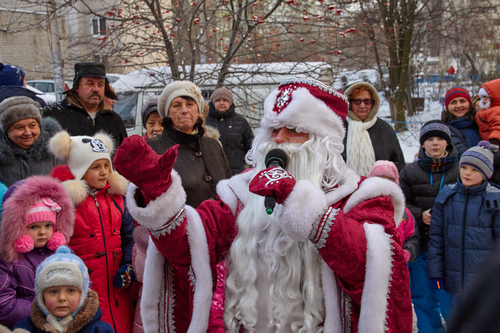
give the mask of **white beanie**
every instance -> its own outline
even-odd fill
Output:
[[[201,92],[200,88],[193,83],[189,81],[174,81],[166,86],[160,96],[158,103],[158,111],[161,117],[164,118],[168,116],[168,110],[172,102],[176,97],[185,96],[190,97],[194,99],[198,106],[198,112],[200,115],[203,113],[204,107],[205,102]]]
[[[489,102],[484,103],[483,98],[482,100],[483,97],[490,98],[489,94],[488,93],[485,89],[484,87],[481,87],[478,94],[481,98],[479,103],[479,107],[482,109],[486,109],[490,108],[491,104],[491,100],[487,101]]]
[[[66,246],[60,246],[54,254],[46,258],[38,267],[36,273],[36,283],[35,288],[36,292],[37,302],[41,310],[48,316],[49,312],[44,302],[43,293],[47,288],[58,286],[74,286],[78,288],[81,293],[79,302],[77,308],[72,314],[74,317],[84,303],[86,298],[90,282],[88,270],[83,261],[77,256],[71,253],[71,250]]]
[[[67,160],[69,168],[76,180],[81,180],[91,165],[96,161],[102,159],[106,159],[111,163],[111,154],[113,151],[113,141],[109,136],[103,133],[97,133],[94,137],[86,136],[69,136],[68,133],[63,131],[55,135],[50,141],[49,147],[56,157]],[[112,172],[112,167],[110,167],[110,172]]]

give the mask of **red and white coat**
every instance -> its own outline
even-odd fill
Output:
[[[377,177],[362,179],[353,172],[345,176],[346,181],[339,186],[325,193],[307,181],[298,181],[284,205],[282,220],[286,222],[285,228],[292,238],[310,239],[316,246],[323,260],[321,271],[326,313],[323,332],[412,332],[412,312],[408,272],[400,239],[395,228],[403,216],[404,197],[398,186],[392,182]],[[249,182],[253,178],[254,172],[240,174],[218,184],[218,200],[207,200],[196,209],[184,205],[185,195],[178,175],[173,171],[171,188],[145,207],[138,206],[134,198],[137,188],[131,183],[127,193],[127,205],[132,216],[141,224],[149,228],[151,233],[145,267],[143,295],[141,305],[145,332],[207,332],[211,303],[217,280],[216,265],[222,261],[237,233],[236,217],[246,202]]]

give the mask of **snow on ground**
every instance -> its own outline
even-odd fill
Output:
[[[415,154],[417,153],[420,147],[419,140],[419,134],[421,126],[426,122],[432,120],[441,119],[441,113],[443,109],[442,102],[433,100],[430,98],[426,98],[425,101],[424,110],[411,117],[407,117],[407,130],[397,133],[403,153],[404,153],[406,163],[410,163],[413,162]],[[388,103],[381,92],[378,93],[381,99],[381,105],[377,116],[391,123],[390,118],[390,108]]]

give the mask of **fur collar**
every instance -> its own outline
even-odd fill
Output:
[[[90,192],[90,188],[84,180],[75,180],[67,164],[57,166],[51,171],[51,176],[63,182],[63,185],[67,191],[74,205],[77,206],[84,201]],[[109,195],[118,195],[125,196],[127,190],[128,182],[124,177],[114,170],[109,176],[108,181],[109,187],[107,191]]]
[[[47,117],[49,118],[42,118],[41,129],[40,136],[29,150],[30,155],[36,160],[48,160],[54,158],[54,157],[48,148],[48,142],[53,135],[62,130],[59,124],[53,118]],[[2,133],[0,136],[0,164],[13,164],[18,157],[18,154],[14,145],[8,138],[6,133]]]
[[[96,292],[92,290],[89,290],[85,301],[83,305],[74,318],[68,325],[65,330],[65,332],[77,332],[81,330],[87,323],[91,322],[93,318],[96,314],[98,312],[99,306],[98,296]],[[34,325],[39,329],[45,332],[52,332],[57,333],[56,329],[47,322],[46,316],[40,308],[36,300],[33,303],[31,310],[31,319]]]

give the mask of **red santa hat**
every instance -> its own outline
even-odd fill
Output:
[[[319,81],[309,78],[289,78],[281,82],[278,88],[272,92],[266,99],[264,103],[264,116],[261,121],[261,129],[271,131],[272,129],[284,127],[293,128],[299,132],[303,132],[325,137],[335,134],[343,138],[345,134],[343,123],[346,117],[348,110],[348,99],[344,94],[329,86]]]

